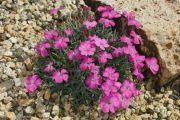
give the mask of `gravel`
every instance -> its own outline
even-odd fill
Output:
[[[99,107],[91,107],[83,105],[79,107],[80,111],[77,113],[72,111],[72,105],[67,101],[60,103],[65,99],[61,96],[59,97],[56,93],[52,93],[49,89],[32,94],[28,94],[24,88],[23,81],[27,75],[29,75],[32,70],[33,63],[33,59],[35,56],[34,46],[35,46],[37,42],[41,40],[43,31],[48,26],[48,22],[52,20],[52,16],[49,14],[49,10],[55,6],[58,6],[62,3],[49,0],[4,0],[0,2],[0,47],[1,45],[0,54],[0,119],[8,119],[13,120],[17,119],[19,120],[24,119],[39,120],[43,119],[64,120],[73,120],[71,119],[84,120],[90,119],[103,120],[111,119],[116,120],[136,120],[161,119],[176,120],[180,119],[180,110],[179,112],[180,103],[179,96],[175,95],[170,89],[164,88],[158,93],[157,93],[150,89],[146,90],[146,85],[142,85],[142,89],[146,92],[142,95],[136,98],[128,109],[124,110],[120,110],[117,114],[106,114],[102,113]]]

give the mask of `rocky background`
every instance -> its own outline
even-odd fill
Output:
[[[23,80],[32,70],[33,62],[35,54],[34,47],[37,42],[41,40],[43,31],[47,28],[49,23],[53,19],[49,12],[50,9],[62,4],[63,0],[0,0],[0,120],[4,120],[8,119],[13,120],[78,120],[180,120],[180,106],[179,85],[178,87],[179,82],[178,77],[180,73],[180,4],[180,0],[100,0],[101,2],[112,5],[118,10],[132,10],[136,12],[138,20],[144,25],[143,29],[147,36],[147,42],[144,47],[155,54],[160,59],[161,71],[159,76],[161,85],[163,85],[173,79],[171,78],[177,79],[174,83],[178,89],[174,90],[169,84],[163,87],[161,87],[159,92],[155,92],[152,86],[153,79],[144,82],[143,89],[145,93],[135,99],[130,108],[120,111],[116,114],[103,114],[99,108],[85,106],[83,105],[79,107],[79,111],[75,112],[72,110],[71,105],[68,101],[68,96],[59,96],[55,93],[51,93],[50,90],[40,91],[32,95],[27,94],[24,88]],[[76,9],[75,3],[73,0],[64,0],[64,3],[70,6],[64,13],[67,14]],[[82,5],[84,1],[80,1]],[[157,49],[152,49],[152,46]]]

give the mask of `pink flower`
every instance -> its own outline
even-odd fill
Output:
[[[44,42],[45,43],[38,44],[36,45],[36,49],[37,53],[43,57],[47,57],[48,56],[48,52],[47,49],[51,48],[51,47],[50,43]]]
[[[119,47],[120,48],[116,48],[113,52],[112,55],[115,57],[119,57],[120,56],[124,53],[124,49]]]
[[[83,57],[80,53],[79,49],[74,49],[76,50],[70,50],[68,54],[68,56],[70,60],[75,60],[73,59],[79,60],[83,58]]]
[[[130,34],[133,39],[133,43],[136,44],[143,44],[143,39],[140,37],[142,36],[140,36],[133,31],[132,30]]]
[[[85,57],[80,65],[80,69],[83,71],[89,68],[89,67],[94,61],[94,59],[89,57],[86,57],[86,59]]]
[[[114,27],[115,25],[114,21],[112,20],[111,20],[104,18],[100,18],[99,21],[101,23],[103,23],[106,28],[108,27],[112,27],[110,26]]]
[[[59,8],[54,8],[50,10],[50,13],[54,15],[58,13],[60,9],[61,10],[64,9],[64,6],[60,6]]]
[[[54,15],[58,13],[59,10],[56,8],[54,8],[50,10],[50,13]]]
[[[96,27],[97,23],[96,21],[91,21],[93,22],[88,21],[84,21],[84,23],[83,23],[87,28],[88,29],[94,29],[92,28]]]
[[[100,70],[100,67],[96,65],[93,63],[88,66],[91,73],[98,74]]]
[[[95,50],[95,46],[94,48],[89,41],[84,41],[86,42],[82,42],[79,48],[79,49],[81,53],[81,55],[88,56],[93,55],[94,54],[96,49]]]
[[[102,81],[99,75],[95,74],[90,74],[92,75],[88,76],[85,82],[85,84],[86,84],[88,88],[92,89],[96,89],[101,85]]]
[[[157,59],[154,57],[150,57],[145,59],[146,64],[150,69],[153,74],[156,75],[159,70],[159,67]]]
[[[107,43],[107,40],[103,39],[97,39],[96,38],[95,43],[98,48],[99,46],[101,50],[106,50],[104,49],[109,47],[108,41]]]
[[[103,76],[110,80],[115,81],[117,81],[119,78],[119,74],[120,73],[116,72],[115,68],[110,67],[106,67],[104,73],[103,71]]]
[[[46,72],[51,72],[55,70],[55,68],[53,66],[54,63],[53,62],[49,62],[46,66],[44,70]]]
[[[99,6],[98,9],[99,12],[103,12],[112,10],[114,9],[110,6]]]
[[[118,92],[119,89],[121,85],[121,83],[115,81],[107,80],[105,80],[107,81],[102,84],[102,88],[104,92],[104,94],[108,96],[112,93],[114,93]]]
[[[68,80],[68,76],[69,78],[68,73],[66,69],[62,69],[62,70],[55,71],[53,74],[53,79],[54,79],[56,83],[62,83],[63,81],[67,82]]]
[[[125,96],[127,98],[133,97],[134,95],[135,89],[136,91],[136,87],[135,83],[129,80],[124,80],[120,89],[121,95],[122,93],[124,97]]]
[[[138,80],[143,80],[144,79],[144,75],[142,73],[142,69],[141,71],[142,68],[138,66],[134,67],[133,75],[135,75],[136,76]]]
[[[100,106],[103,112],[105,113],[112,112],[110,113],[115,113],[117,110],[120,104],[119,98],[116,96],[111,95],[107,96],[105,95],[101,98],[100,102]]]
[[[123,43],[127,43],[128,45],[132,45],[132,39],[124,35],[120,38]]]
[[[126,18],[127,16],[128,22],[129,27],[130,25],[134,26],[139,29],[140,28],[143,26],[140,24],[141,23],[136,20],[135,19],[135,13],[133,12],[128,12],[126,11],[123,13]]]
[[[138,53],[135,47],[136,46],[130,45],[127,46],[122,49],[124,49],[124,53],[130,55],[134,55]]]
[[[68,48],[67,47],[67,43],[70,41],[69,38],[60,37],[56,37],[55,40],[55,48],[60,49]]]
[[[67,36],[71,36],[73,34],[74,30],[72,28],[68,28],[63,31],[65,32]]]
[[[131,98],[133,97],[127,98],[122,94],[118,94],[118,99],[120,103],[118,107],[119,108],[128,108],[132,101],[133,99]]]
[[[121,15],[117,12],[114,10],[110,10],[112,11],[106,11],[102,13],[102,17],[111,19],[115,18],[119,18]]]
[[[32,93],[36,91],[37,88],[38,90],[38,86],[39,88],[42,84],[42,80],[38,77],[40,76],[33,74],[35,75],[31,75],[26,78],[25,82],[25,86],[28,92]]]
[[[92,8],[84,5],[83,5],[81,6],[82,10],[86,11],[90,11],[91,9]]]
[[[59,34],[57,30],[52,30],[50,31],[45,31],[44,33],[44,37],[48,40],[50,40],[54,38],[54,37],[58,37]]]
[[[107,51],[101,51],[99,54],[98,59],[100,63],[106,63],[108,59],[112,59],[112,55],[111,54],[106,52]]]
[[[135,67],[144,67],[144,63],[143,63],[145,60],[145,56],[137,54],[133,55],[130,56],[130,61],[133,62]]]

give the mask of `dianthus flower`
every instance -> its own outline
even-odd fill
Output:
[[[96,27],[97,23],[96,21],[91,21],[93,22],[88,21],[84,21],[83,25],[84,24],[85,25],[87,29],[94,29],[92,28]]]
[[[98,59],[100,63],[106,63],[108,59],[112,59],[112,55],[111,54],[106,52],[107,51],[101,51],[98,56]]]
[[[63,31],[65,32],[67,36],[71,36],[73,34],[74,30],[72,28],[68,28]]]
[[[86,78],[85,83],[86,84],[88,88],[92,89],[96,89],[101,85],[102,81],[101,77],[99,75],[95,74],[91,74]]]
[[[125,11],[123,14],[126,18],[127,16],[128,22],[129,27],[130,26],[134,26],[139,29],[140,28],[142,27],[141,23],[135,19],[135,13],[133,12],[129,12]]]
[[[124,52],[124,48],[122,47],[121,49],[120,47],[115,49],[114,50],[112,53],[112,54],[114,57],[118,57],[122,55]]]
[[[118,97],[114,95],[110,95],[108,96],[104,95],[101,99],[100,102],[100,106],[103,112],[108,113],[108,112],[115,113],[117,110],[120,104],[119,98]]]
[[[62,70],[55,71],[53,74],[53,79],[54,79],[56,83],[62,83],[63,81],[67,82],[68,80],[68,76],[69,78],[68,73],[66,69],[62,69]]]
[[[112,20],[111,20],[104,18],[100,18],[99,21],[101,23],[103,23],[106,28],[111,27],[111,26],[114,27],[115,25],[114,21]]]
[[[50,31],[45,31],[44,33],[44,37],[48,40],[50,40],[54,38],[54,37],[58,37],[59,34],[57,30],[52,30]]]
[[[71,60],[76,60],[74,59],[79,60],[83,58],[83,57],[80,53],[79,49],[74,49],[76,50],[70,50],[68,54],[68,58]]]
[[[55,48],[60,49],[68,48],[67,47],[67,43],[70,41],[69,38],[60,37],[56,37],[55,40]]]
[[[94,61],[94,59],[89,57],[85,57],[81,63],[80,66],[80,68],[82,71],[87,70]]]
[[[91,63],[88,67],[91,73],[96,74],[98,74],[100,70],[100,69],[101,68],[93,63]]]
[[[119,88],[120,90],[121,84],[122,83],[110,80],[105,80],[107,81],[103,83],[102,86],[103,91],[105,95],[109,96],[111,93],[115,93],[118,92]]]
[[[110,10],[112,11],[106,11],[102,13],[102,17],[111,19],[116,18],[118,18],[122,15],[120,14],[114,10]]]
[[[55,68],[53,66],[54,63],[53,62],[49,62],[46,66],[44,70],[46,72],[51,72],[55,70]]]
[[[142,73],[142,67],[140,66],[134,66],[133,69],[134,67],[133,74],[134,75],[136,76],[138,80],[143,80],[144,79],[144,75]]]
[[[121,95],[122,93],[124,97],[125,96],[127,98],[133,97],[134,95],[135,90],[136,92],[136,87],[135,83],[129,80],[124,80],[120,89]]]
[[[94,54],[96,49],[95,49],[94,45],[93,47],[89,41],[84,41],[86,42],[82,42],[79,48],[79,49],[81,53],[81,55],[88,56],[93,55]]]
[[[158,70],[159,72],[159,67],[157,59],[154,57],[150,57],[145,59],[146,64],[150,69],[151,71],[154,75],[157,74]]]
[[[64,9],[64,6],[60,6],[59,8],[54,8],[50,10],[50,13],[54,15],[58,13],[60,9],[61,10]]]
[[[133,43],[136,44],[143,44],[143,40],[140,35],[136,34],[135,31],[131,31],[130,35],[133,39]]]
[[[132,39],[124,35],[120,38],[123,43],[127,43],[128,45],[132,45]]]
[[[108,80],[117,81],[119,78],[119,74],[120,73],[116,72],[116,69],[111,67],[106,67],[104,73],[103,71],[103,76],[107,78]]]
[[[135,47],[136,46],[130,45],[127,46],[123,48],[125,54],[127,54],[131,56],[132,56],[138,53]]]
[[[136,53],[136,54],[130,56],[130,61],[133,62],[135,68],[136,67],[144,67],[144,63],[143,63],[145,60],[145,56],[141,55],[140,55]]]
[[[47,49],[51,48],[51,47],[50,43],[46,42],[39,44],[36,45],[36,50],[39,55],[43,57],[47,57],[48,56],[48,52]]]
[[[109,47],[108,41],[107,43],[107,40],[103,39],[95,39],[95,45],[101,49],[102,50],[106,50],[104,49]]]
[[[118,108],[128,108],[131,103],[133,99],[133,97],[127,98],[122,94],[117,94],[118,96],[119,104]]]
[[[110,11],[114,9],[110,6],[99,6],[98,9],[99,13],[100,12]]]
[[[37,90],[39,86],[40,87],[42,83],[42,80],[38,77],[40,76],[33,74],[35,75],[31,75],[26,78],[25,83],[26,88],[28,92],[32,93],[36,91],[36,88]]]

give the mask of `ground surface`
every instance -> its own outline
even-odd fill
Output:
[[[54,92],[53,94],[48,90],[44,91],[40,91],[34,94],[30,95],[26,93],[23,83],[24,77],[30,73],[32,69],[32,59],[35,54],[34,47],[38,41],[42,38],[42,34],[44,30],[48,26],[48,22],[52,20],[48,10],[54,6],[56,6],[56,3],[54,3],[50,0],[23,0],[25,1],[17,0],[11,1],[13,0],[4,0],[4,3],[0,1],[0,89],[0,120],[5,120],[8,118],[12,120],[30,120],[40,120],[44,119],[51,120],[69,120],[73,119],[80,120],[101,120],[101,119],[105,120],[109,119],[116,120],[162,120],[160,119],[169,120],[176,120],[180,119],[180,102],[179,97],[175,94],[170,89],[166,88],[161,88],[161,93],[156,93],[153,89],[149,91],[147,90],[151,89],[151,83],[146,80],[143,90],[146,91],[144,94],[136,98],[132,104],[131,107],[125,110],[121,110],[116,114],[103,114],[99,108],[94,107],[80,106],[80,111],[76,113],[73,112],[71,106],[68,102],[67,97],[59,97]],[[59,103],[63,102],[63,104]]]

